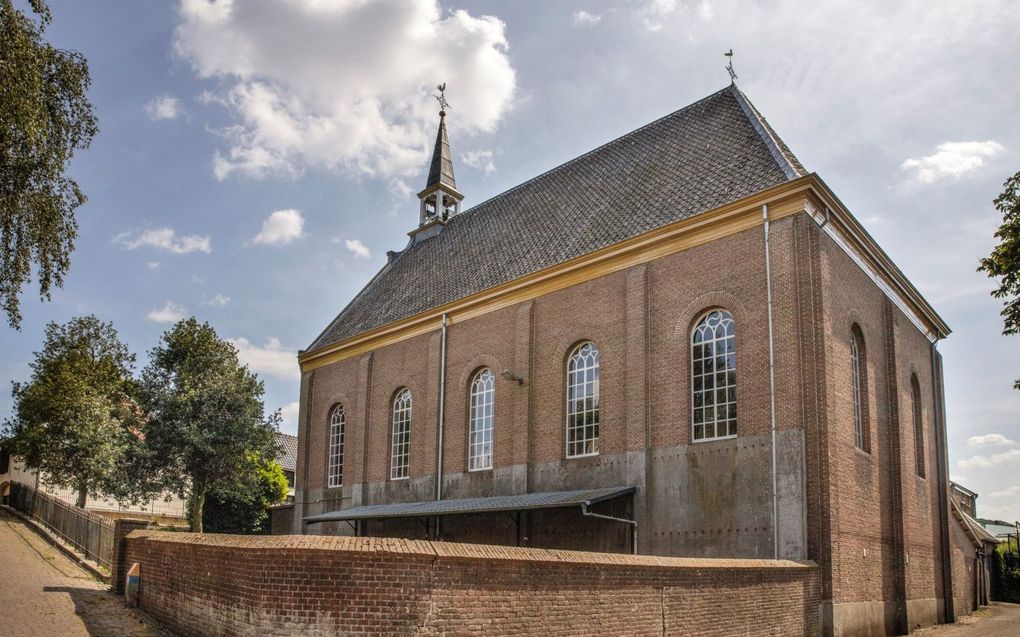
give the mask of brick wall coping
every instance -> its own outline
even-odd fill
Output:
[[[213,547],[226,547],[244,551],[284,550],[358,552],[475,560],[499,560],[587,565],[609,565],[639,567],[688,569],[755,569],[786,570],[817,569],[816,562],[786,560],[671,557],[532,548],[370,537],[294,535],[252,536],[137,530],[126,536],[131,540]]]

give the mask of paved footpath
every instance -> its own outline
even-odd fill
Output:
[[[136,610],[125,607],[121,601],[109,592],[106,585],[94,579],[42,539],[19,519],[0,509],[0,637],[34,637],[41,636],[76,637],[173,637],[171,633],[159,629]]]
[[[1020,604],[1010,604],[994,602],[990,607],[983,608],[971,615],[961,617],[957,624],[935,626],[914,632],[910,637],[1020,637]]]

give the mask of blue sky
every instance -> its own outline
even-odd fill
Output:
[[[433,0],[264,0],[84,3],[53,1],[54,20],[46,35],[55,45],[84,52],[90,63],[100,133],[71,169],[90,200],[79,212],[80,236],[66,285],[47,303],[38,303],[31,288],[23,298],[24,324],[20,332],[0,327],[0,383],[25,379],[45,324],[88,312],[113,322],[140,361],[176,316],[194,314],[237,343],[243,357],[266,382],[268,408],[284,407],[284,430],[295,432],[298,377],[295,357],[383,264],[386,250],[402,248],[417,218],[416,192],[423,184],[435,124],[434,83],[448,81],[450,135],[458,179],[467,207],[726,85],[723,51],[733,47],[739,84],[807,166],[825,179],[955,330],[940,347],[946,363],[951,473],[980,494],[981,514],[1020,519],[1020,393],[1010,388],[1020,373],[1020,337],[1004,338],[990,281],[974,269],[991,247],[997,218],[990,204],[1006,177],[1020,168],[1020,44],[1014,34],[1015,14],[1007,1],[855,3],[698,1],[672,0],[438,3]],[[0,419],[10,415],[10,395],[0,393]]]

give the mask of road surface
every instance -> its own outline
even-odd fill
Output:
[[[63,637],[172,637],[171,633],[159,629],[136,610],[124,607],[123,603],[109,592],[107,586],[93,578],[45,541],[18,518],[0,510],[0,634],[4,637],[36,637],[44,635]]]

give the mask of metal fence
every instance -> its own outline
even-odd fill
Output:
[[[101,516],[69,504],[52,496],[40,492],[24,484],[13,482],[10,489],[8,505],[36,519],[90,560],[95,562],[109,570],[112,562],[114,532],[112,523]]]

